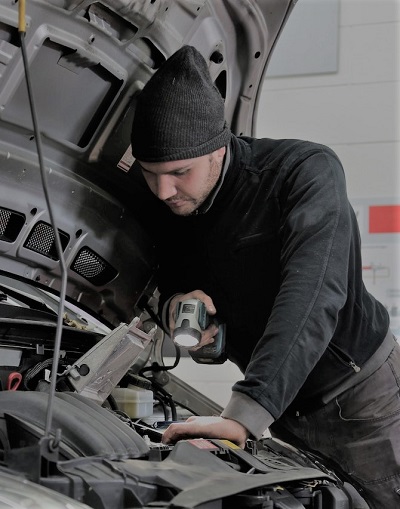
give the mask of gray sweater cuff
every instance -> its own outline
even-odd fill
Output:
[[[259,440],[267,429],[275,420],[270,413],[253,399],[242,393],[235,391],[233,391],[229,402],[221,414],[222,417],[237,421],[245,427],[255,439]]]

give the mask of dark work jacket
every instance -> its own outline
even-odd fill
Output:
[[[149,192],[148,198],[153,205],[145,209],[156,244],[159,262],[158,283],[163,300],[176,293],[184,293],[199,289],[213,298],[220,322],[226,324],[228,357],[245,373],[244,380],[236,383],[232,390],[242,392],[260,404],[277,420],[290,405],[303,409],[318,407],[321,397],[363,366],[383,341],[389,327],[389,316],[383,305],[367,292],[363,283],[359,232],[356,217],[348,201],[343,168],[335,153],[325,146],[303,141],[239,138],[233,136],[231,143],[231,160],[222,185],[209,211],[185,217],[175,215]]]

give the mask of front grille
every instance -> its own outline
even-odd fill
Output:
[[[24,245],[25,248],[38,253],[51,259],[58,261],[59,257],[57,253],[55,241],[55,235],[53,227],[49,224],[41,221],[35,224],[28,237]],[[69,241],[69,235],[61,230],[58,230],[61,244],[63,251],[64,251]]]
[[[88,247],[83,247],[78,253],[71,266],[72,270],[89,281],[94,285],[101,286],[106,284],[116,277],[118,273],[116,269],[114,268],[98,254]]]
[[[7,242],[14,242],[18,236],[25,222],[25,215],[15,211],[8,209],[0,207],[0,240]]]

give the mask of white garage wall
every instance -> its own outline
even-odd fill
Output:
[[[328,145],[337,152],[343,163],[345,169],[350,199],[369,198],[396,199],[400,202],[400,0],[340,0],[339,5],[338,69],[336,73],[318,74],[280,78],[267,78],[259,106],[256,135],[260,137],[309,139]],[[175,373],[222,406],[229,400],[231,384],[241,376],[236,367],[229,363],[219,366],[198,366],[189,358],[183,358]],[[302,7],[300,0],[295,9]],[[322,40],[315,44],[323,44]]]
[[[257,136],[300,138],[327,144],[337,152],[345,167],[350,197],[370,196],[372,188],[375,195],[392,197],[394,193],[400,195],[399,163],[400,159],[400,131],[399,127],[400,103],[400,0],[341,0],[339,12],[339,47],[338,72],[333,74],[314,75],[266,79],[258,111]],[[294,8],[299,8],[302,0]],[[323,44],[322,40],[315,44]]]

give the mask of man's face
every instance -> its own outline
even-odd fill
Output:
[[[170,208],[173,213],[184,216],[189,215],[195,211],[206,199],[216,184],[220,175],[225,153],[225,146],[209,154],[203,156],[186,160],[152,163],[139,161],[145,179],[152,192]]]

